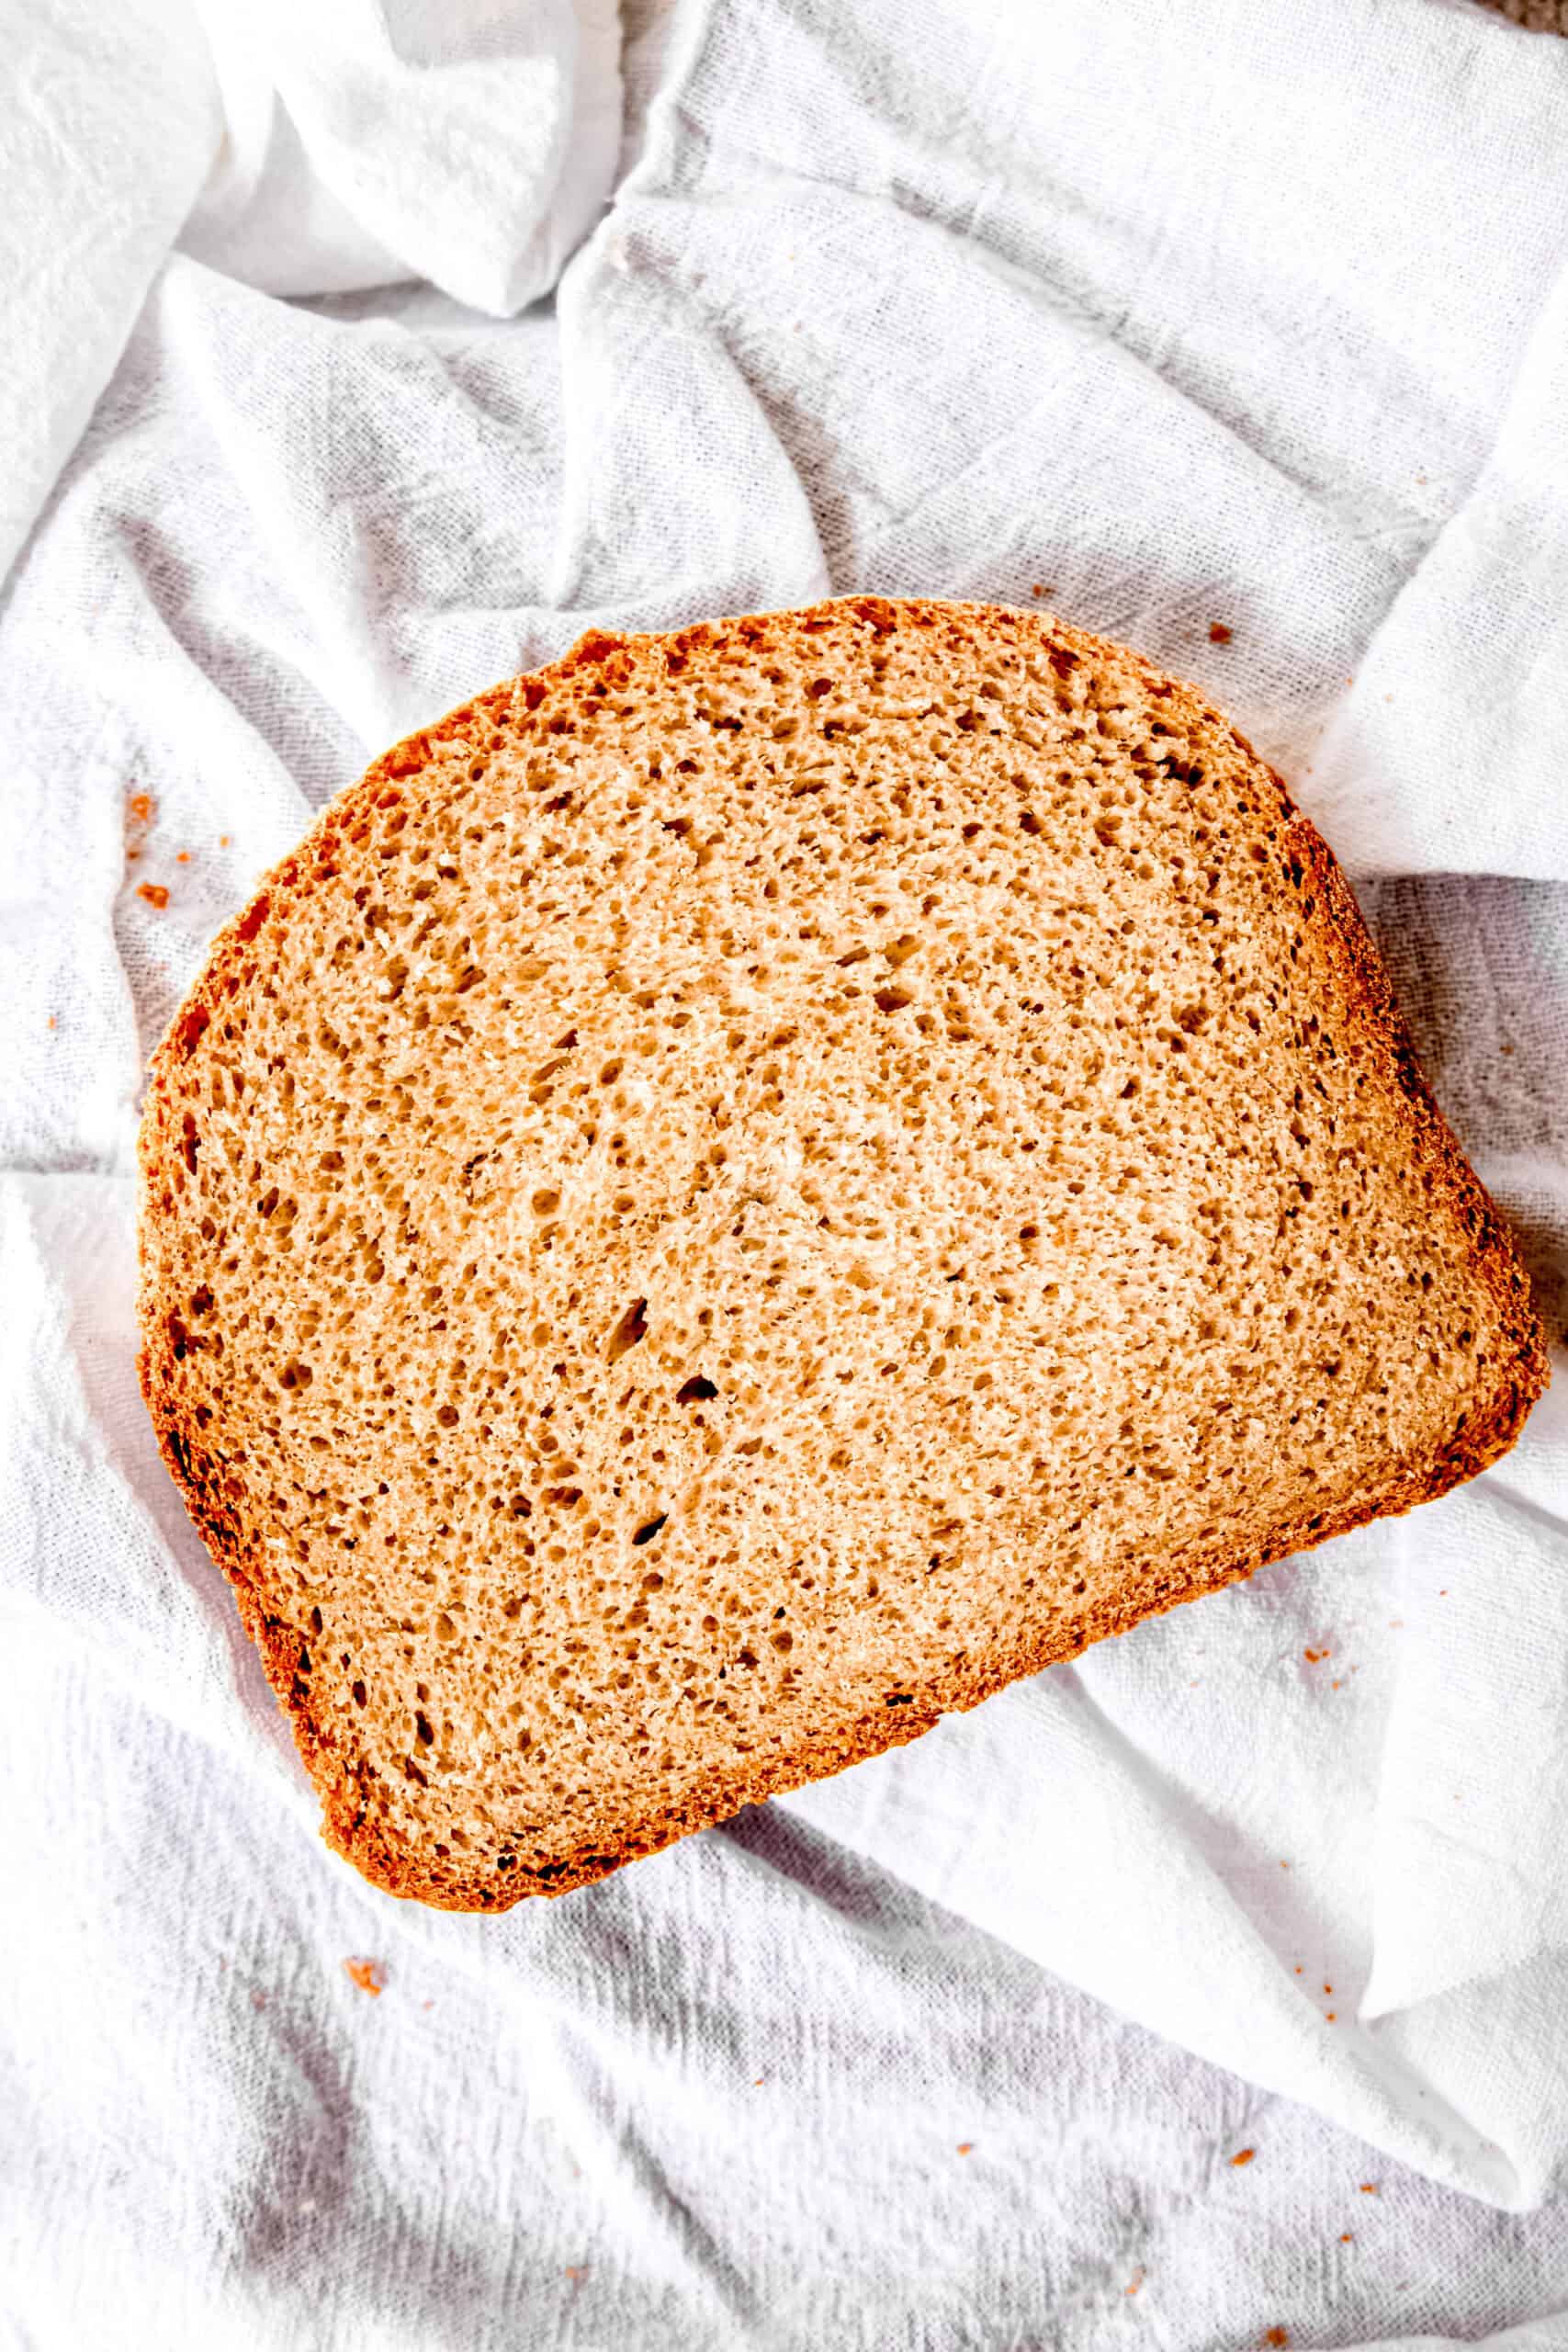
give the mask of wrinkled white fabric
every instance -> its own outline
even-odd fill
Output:
[[[1507,1463],[1467,1490],[1138,1630],[887,1757],[563,1900],[493,1921],[442,1918],[378,1896],[316,1844],[313,1802],[230,1603],[160,1467],[134,1385],[132,1163],[140,1071],[212,933],[326,797],[389,741],[598,622],[657,625],[859,587],[1048,603],[1201,682],[1277,763],[1356,869],[1438,1094],[1518,1230],[1553,1315],[1568,1301],[1568,875],[1559,567],[1568,48],[1445,0],[992,8],[977,0],[690,0],[633,42],[627,176],[547,307],[494,319],[540,289],[591,217],[564,59],[592,56],[604,172],[615,143],[611,26],[498,1],[489,9],[345,11],[317,45],[302,11],[203,16],[205,29],[87,197],[138,263],[28,297],[53,337],[0,360],[0,417],[17,418],[74,300],[103,392],[78,447],[64,403],[29,447],[60,466],[0,610],[0,752],[10,820],[0,895],[0,1577],[9,1646],[0,1895],[6,1970],[0,2312],[21,2345],[784,2346],[1245,2346],[1281,2326],[1300,2344],[1568,2343],[1568,1387],[1555,1387]],[[29,58],[133,38],[62,5],[28,18]],[[23,139],[0,260],[40,167]],[[81,92],[25,121],[86,124]],[[343,1973],[351,1956],[385,1966],[378,1997]]]
[[[304,296],[420,278],[495,316],[509,315],[548,290],[607,198],[622,120],[615,61],[619,35],[614,0],[354,0],[324,11],[311,0],[276,0],[263,12],[233,0],[194,0],[210,41],[228,132],[211,178],[180,239],[182,250],[272,293]]]
[[[0,571],[11,563],[118,361],[144,296],[173,245],[274,294],[311,295],[422,279],[483,311],[507,316],[547,291],[609,195],[621,125],[615,0],[274,0],[263,10],[231,0],[0,0],[6,128],[0,160],[0,277],[6,297],[6,350],[0,376]]]
[[[170,35],[179,15],[158,0],[128,0],[124,8],[102,8],[93,0],[61,0],[44,8],[28,0],[0,4],[0,54],[5,60],[4,201],[0,203],[0,287],[4,287],[6,345],[0,381],[0,567],[8,566],[38,514],[122,351],[146,292],[200,189],[222,129],[202,46]]]

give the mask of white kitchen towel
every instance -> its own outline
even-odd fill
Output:
[[[0,740],[11,820],[2,871],[0,1573],[17,1669],[5,1717],[8,2058],[27,2126],[5,2143],[18,2341],[81,2343],[110,2329],[234,2344],[987,2345],[1239,2346],[1272,2325],[1337,2346],[1532,2324],[1568,2343],[1568,2066],[1559,2024],[1568,1989],[1568,1417],[1556,1389],[1506,1465],[1468,1491],[1148,1626],[890,1757],[571,1898],[497,1922],[436,1919],[373,1894],[314,1845],[310,1797],[231,1609],[156,1462],[132,1374],[131,1147],[141,1065],[214,931],[325,797],[390,739],[598,621],[658,625],[860,586],[1051,604],[1197,679],[1233,712],[1353,857],[1438,1091],[1519,1231],[1554,1314],[1568,1296],[1568,889],[1553,536],[1568,145],[1568,49],[1444,0],[992,8],[976,0],[693,0],[633,44],[635,167],[547,310],[497,325],[424,288],[288,302],[236,275],[237,245],[164,260],[107,391],[11,576],[0,621]],[[372,266],[345,229],[329,288]],[[379,1996],[341,1974],[353,1956],[386,1964]],[[105,2252],[80,2278],[81,2212]]]
[[[0,571],[11,563],[115,368],[151,283],[174,243],[230,275],[277,293],[306,296],[422,279],[485,311],[508,316],[547,291],[609,195],[621,125],[615,0],[340,0],[331,8],[281,0],[260,11],[240,0],[0,0],[6,127],[0,164],[0,285],[5,288],[7,345],[0,379]]]

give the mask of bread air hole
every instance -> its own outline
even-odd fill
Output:
[[[614,1363],[645,1338],[649,1328],[646,1318],[647,1297],[640,1297],[634,1300],[625,1311],[611,1334],[606,1352],[608,1362]]]

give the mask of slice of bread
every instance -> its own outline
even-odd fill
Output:
[[[1334,860],[1272,772],[1213,707],[1131,653],[1030,613],[863,598],[633,639],[597,635],[401,744],[340,797],[223,935],[154,1060],[142,1132],[142,1383],[164,1452],[290,1713],[335,1846],[383,1887],[446,1906],[485,1908],[580,1884],[773,1792],[863,1758],[1107,1634],[1359,1522],[1438,1495],[1508,1446],[1546,1374],[1527,1281],[1492,1206],[1423,1089],[1381,964]]]

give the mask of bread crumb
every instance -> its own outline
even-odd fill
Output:
[[[47,1025],[50,1030],[54,1030],[57,1024],[55,1016],[51,1014],[48,1018]]]
[[[1330,1657],[1332,1653],[1330,1648],[1315,1649],[1308,1647],[1303,1650],[1303,1656],[1307,1662],[1317,1663]]]
[[[1216,644],[1224,644],[1232,641],[1233,630],[1226,625],[1217,621],[1210,623],[1209,633],[1210,641]]]
[[[1329,2022],[1333,2022],[1337,2021],[1337,2012],[1333,2011],[1329,2011],[1325,2013],[1325,2021]]]
[[[1332,1996],[1334,1988],[1331,1984],[1325,1982],[1323,1987],[1324,1995]]]
[[[230,843],[231,837],[226,834],[220,836],[220,846],[227,847]]]
[[[1291,1867],[1290,1862],[1286,1860],[1281,1859],[1279,1865],[1281,1870],[1288,1871]]]
[[[187,850],[177,853],[175,862],[183,864],[190,862],[191,854]]]
[[[169,898],[168,888],[158,884],[145,883],[139,886],[137,895],[159,910],[166,907]]]
[[[1266,2330],[1261,2340],[1264,2345],[1272,2347],[1281,2347],[1288,2346],[1290,2340],[1288,2332],[1283,2326],[1274,2326]]]
[[[344,1969],[354,1984],[361,1990],[374,1996],[378,1996],[384,1988],[386,1981],[386,1972],[383,1964],[377,1961],[361,1958],[350,1958],[343,1962]]]
[[[972,2152],[974,2143],[967,2142],[957,2143],[957,2153],[963,2156]]]
[[[1238,2167],[1247,2165],[1254,2160],[1257,2152],[1255,2148],[1249,2146],[1243,2149],[1234,2155],[1230,2161],[1233,2166]]]
[[[133,821],[143,823],[150,822],[155,809],[155,802],[152,796],[145,792],[135,792],[130,797],[128,803],[129,815]]]
[[[1339,2243],[1343,2245],[1353,2243],[1353,2233],[1348,2231],[1341,2233]]]
[[[1129,2297],[1136,2295],[1144,2282],[1146,2274],[1144,2268],[1140,2267],[1123,2292]]]
[[[1378,2184],[1368,2181],[1359,2184],[1360,2193],[1373,2195],[1379,2193]]]
[[[577,2266],[566,2266],[564,2275],[575,2285],[579,2285],[588,2275],[590,2267],[584,2264]]]

